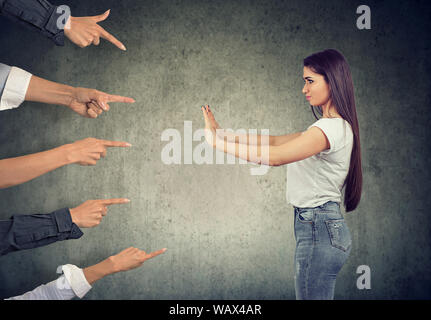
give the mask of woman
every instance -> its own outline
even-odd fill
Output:
[[[314,115],[317,120],[306,131],[281,136],[245,135],[236,135],[232,133],[226,133],[220,129],[208,105],[202,107],[206,128],[206,140],[214,147],[242,159],[260,164],[266,164],[271,166],[288,165],[287,184],[287,198],[294,208],[294,226],[296,243],[295,258],[295,290],[297,299],[333,299],[336,277],[349,255],[351,248],[351,236],[340,209],[342,190],[345,186],[344,203],[346,212],[353,211],[358,205],[361,197],[362,179],[359,128],[357,119],[352,80],[348,64],[341,53],[333,48],[313,54],[304,60],[303,77],[305,83],[302,91],[310,103]],[[319,120],[314,112],[315,106],[323,117]]]

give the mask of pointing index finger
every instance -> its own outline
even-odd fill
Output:
[[[150,253],[145,256],[145,260],[153,258],[163,253],[168,249],[164,248],[163,249],[155,251]]]
[[[126,198],[111,198],[113,199],[108,199],[102,200],[102,204],[105,205],[122,204],[130,202],[130,200]]]
[[[104,28],[99,26],[100,28],[100,36],[105,39],[109,41],[119,48],[120,49],[124,51],[126,51],[126,47],[117,39],[112,35],[105,30]]]
[[[133,98],[127,97],[116,95],[108,95],[107,98],[107,102],[118,102],[129,103],[133,103],[136,101]]]
[[[130,147],[131,145],[130,143],[119,141],[101,140],[101,142],[104,146],[109,147]]]

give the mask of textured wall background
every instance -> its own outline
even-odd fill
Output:
[[[134,97],[137,102],[132,105],[112,104],[111,111],[95,120],[81,118],[66,108],[36,103],[25,103],[17,110],[0,112],[0,159],[44,150],[87,137],[128,141],[134,145],[130,149],[109,149],[108,156],[94,167],[66,166],[25,184],[0,191],[0,218],[5,219],[14,214],[46,213],[62,207],[73,207],[89,199],[128,196],[130,204],[112,207],[99,227],[84,230],[85,235],[78,240],[60,242],[30,251],[17,252],[0,258],[0,298],[20,294],[54,278],[57,265],[71,263],[85,267],[132,245],[149,251],[167,247],[165,254],[132,271],[110,276],[95,284],[85,299],[294,299],[293,260],[295,244],[293,232],[293,208],[285,201],[286,167],[273,168],[264,176],[250,176],[251,165],[164,165],[161,160],[161,133],[169,127],[183,131],[183,120],[193,121],[193,131],[204,126],[200,105],[210,103],[221,126],[229,128],[269,128],[272,135],[302,131],[315,120],[302,94],[302,59],[311,53],[328,48],[339,49],[348,60],[353,76],[361,134],[364,182],[362,201],[356,211],[345,216],[353,237],[351,256],[338,277],[335,299],[422,299],[431,297],[430,257],[430,158],[429,139],[430,63],[429,6],[426,1],[365,1],[371,8],[372,30],[357,30],[356,25],[358,1],[109,1],[69,1],[73,16],[98,15],[111,7],[111,15],[102,25],[124,43],[128,50],[123,52],[104,40],[99,47],[78,48],[68,41],[65,47],[58,47],[38,34],[0,18],[0,61],[26,69],[36,75],[55,81]],[[363,263],[371,267],[372,290],[356,289],[356,268]]]

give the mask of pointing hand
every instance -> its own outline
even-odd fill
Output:
[[[62,146],[65,151],[65,156],[67,160],[67,163],[77,163],[84,166],[92,165],[96,165],[97,161],[102,157],[106,157],[106,152],[108,147],[129,147],[132,145],[126,142],[105,140],[93,138],[85,138],[87,139],[80,140],[73,143]]]
[[[91,118],[95,118],[99,115],[104,111],[108,111],[110,108],[108,102],[135,103],[134,99],[127,97],[105,93],[94,89],[80,88],[75,88],[73,96],[68,105],[69,108],[84,117]]]
[[[87,17],[75,17],[71,16],[67,22],[64,31],[65,36],[72,42],[82,48],[93,44],[97,46],[100,42],[100,38],[103,38],[109,41],[119,48],[124,51],[126,50],[125,46],[117,39],[98,24],[100,22],[106,20],[110,13],[110,10],[107,10],[106,12],[100,15]]]
[[[88,200],[74,208],[69,209],[72,220],[78,227],[83,228],[91,228],[99,225],[102,219],[107,213],[108,206],[114,204],[122,204],[127,203],[131,200],[124,198],[116,198],[112,199]]]

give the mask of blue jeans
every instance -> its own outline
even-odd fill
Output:
[[[334,298],[334,292],[337,274],[341,269],[350,254],[351,246],[351,236],[346,223],[340,210],[340,206],[337,202],[329,201],[317,207],[299,208],[294,206],[294,229],[296,242],[295,257],[295,291],[297,300],[328,300]]]

